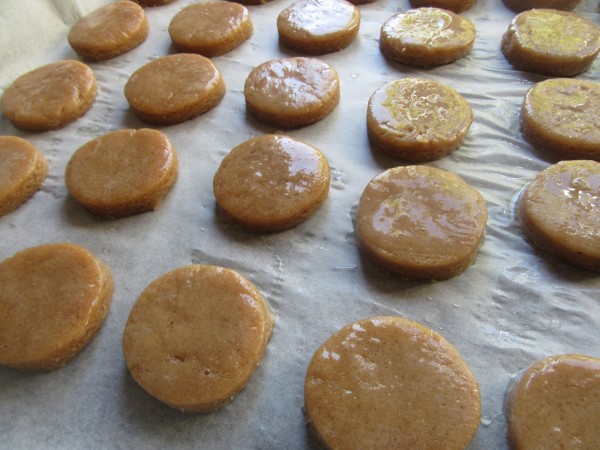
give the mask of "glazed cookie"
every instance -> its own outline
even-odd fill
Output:
[[[123,350],[128,369],[138,384],[151,395],[167,405],[185,412],[209,412],[225,406],[248,382],[262,358],[271,334],[274,319],[265,300],[253,284],[234,270],[210,265],[189,265],[167,273],[152,282],[142,293],[133,306],[125,327],[123,338]]]
[[[262,231],[278,231],[290,228],[304,221],[317,210],[327,197],[330,183],[330,173],[328,161],[320,151],[304,143],[283,135],[265,135],[245,142],[234,148],[223,160],[215,175],[213,184],[216,201],[220,208],[237,223],[247,228]]]
[[[465,11],[471,8],[475,4],[476,0],[409,0],[409,2],[413,8],[426,7],[431,7],[440,8],[452,11],[456,13],[460,13]]]
[[[209,57],[221,55],[234,49],[250,38],[253,32],[253,25],[247,8],[241,4],[227,1],[210,1],[189,5],[174,16],[169,25],[168,32],[175,47],[182,52],[197,53]]]
[[[0,216],[7,214],[15,210],[28,199],[40,188],[48,173],[48,162],[40,151],[29,142],[21,138],[13,136],[0,136]]]
[[[294,3],[282,11],[277,18],[277,26],[280,43],[287,47],[302,53],[317,55],[334,52],[347,47],[353,42],[358,32],[360,24],[360,11],[356,6],[344,0],[301,0]]]
[[[67,35],[69,44],[82,59],[90,61],[100,61],[109,59],[125,53],[138,46],[147,39],[149,31],[149,25],[144,10],[138,5],[130,1],[118,1],[101,7],[83,17],[74,24]]]
[[[180,123],[200,115],[217,106],[224,96],[226,88],[222,77],[219,71],[209,59],[203,56],[194,54],[175,54],[159,58],[148,63],[133,73],[126,84],[124,90],[125,96],[134,112],[144,121],[152,124],[165,125]]]
[[[331,336],[314,354],[306,373],[304,389],[304,408],[308,426],[327,449],[432,449],[461,450],[466,449],[478,429],[481,411],[481,403],[478,383],[471,370],[454,347],[438,333],[418,323],[396,316],[379,316],[361,320],[344,327]]]
[[[97,95],[97,85],[95,76],[91,68],[80,62],[72,60],[65,60],[43,66],[25,74],[15,80],[5,91],[2,97],[1,104],[2,111],[15,127],[30,131],[43,131],[61,128],[81,117],[90,109]]]
[[[593,161],[561,161],[538,174],[522,193],[518,202],[518,215],[525,233],[534,244],[574,266],[593,271],[600,271],[600,187],[600,163]]]
[[[338,74],[332,66],[316,58],[295,57],[277,59],[266,62],[252,70],[245,81],[244,92],[247,110],[261,121],[277,127],[292,128],[308,125],[323,119],[333,111],[339,102],[340,91]]]
[[[406,78],[387,83],[375,91],[368,102],[367,115],[367,129],[370,140],[378,147],[390,155],[411,162],[423,162],[438,159],[453,152],[463,141],[473,121],[473,113],[471,107],[463,97],[453,89],[437,82],[419,78]]]
[[[0,263],[0,351],[0,364],[22,370],[52,370],[63,366],[83,349],[93,337],[105,319],[111,302],[114,287],[110,268],[84,248],[74,244],[55,243],[25,249]]]
[[[529,89],[523,100],[520,119],[521,131],[524,137],[531,145],[540,150],[549,152],[563,159],[587,159],[600,160],[600,129],[598,125],[600,121],[600,83],[584,80],[566,78],[564,79],[549,79],[538,83]]]
[[[135,214],[156,209],[175,182],[178,174],[178,158],[166,135],[156,130],[148,129],[133,130],[129,129],[110,132],[89,142],[77,150],[69,160],[65,173],[65,182],[71,196],[86,209],[93,214],[107,218],[116,218]]]
[[[532,9],[539,9],[541,8],[568,11],[572,10],[579,4],[581,0],[503,0],[503,3],[510,9],[516,12],[521,12]]]
[[[600,449],[600,431],[597,420],[600,415],[600,359],[584,355],[570,354],[562,354],[541,359],[522,372],[509,387],[505,403],[508,422],[508,438],[511,450],[562,449]]]
[[[457,176],[447,171],[426,166],[404,166],[390,169],[372,179],[363,192],[358,205],[356,224],[356,233],[361,246],[376,263],[386,269],[409,279],[422,280],[443,280],[457,275],[464,271],[474,260],[482,240],[487,220],[487,206],[480,193]]]
[[[503,35],[501,49],[508,62],[517,70],[532,72],[552,76],[573,76],[585,71],[590,67],[600,50],[600,30],[597,25],[585,18],[573,13],[550,9],[533,9],[518,14],[512,21],[508,29]]]
[[[469,20],[449,11],[437,8],[418,8],[399,13],[387,20],[383,25],[380,32],[380,48],[383,55],[390,59],[404,64],[421,67],[431,67],[451,63],[465,56],[471,52],[476,36],[475,28]]]

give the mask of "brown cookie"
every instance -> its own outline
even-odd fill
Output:
[[[543,8],[548,9],[553,9],[567,11],[573,10],[580,2],[582,0],[503,0],[503,3],[510,9],[516,12],[522,12],[526,10]]]
[[[131,0],[142,6],[151,6],[149,7],[156,6],[161,6],[169,4],[175,1],[176,0]]]
[[[460,13],[465,11],[471,8],[476,2],[476,0],[409,0],[410,5],[414,8],[425,7],[431,7],[440,8],[452,11],[456,13]]]

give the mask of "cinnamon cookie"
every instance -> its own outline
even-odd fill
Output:
[[[409,0],[409,2],[413,8],[426,7],[433,7],[440,8],[452,11],[456,13],[460,13],[465,11],[471,8],[476,2],[476,0]]]

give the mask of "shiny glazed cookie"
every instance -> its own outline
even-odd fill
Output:
[[[225,406],[246,385],[262,358],[271,334],[274,319],[266,302],[253,284],[234,270],[210,265],[191,265],[176,269],[154,280],[142,293],[133,306],[125,327],[123,338],[123,350],[128,369],[138,384],[151,395],[167,405],[185,412],[209,412]]]
[[[465,11],[471,8],[475,4],[476,0],[409,0],[409,2],[413,8],[426,7],[433,7],[440,8],[452,11],[456,13],[460,13]]]
[[[36,192],[40,188],[48,173],[48,162],[40,151],[29,142],[16,136],[0,136],[0,216],[7,214],[16,209]]]
[[[581,0],[503,0],[503,3],[510,9],[516,12],[522,12],[528,10],[537,8],[538,9],[542,8],[568,11],[572,10],[579,4]]]
[[[110,268],[84,248],[74,244],[54,243],[25,249],[0,263],[0,364],[21,370],[54,370],[64,365],[82,350],[93,337],[105,319],[111,302],[114,287]]]
[[[396,316],[379,316],[361,320],[344,327],[331,336],[315,353],[307,369],[304,388],[304,402],[307,424],[327,449],[433,449],[462,450],[466,448],[476,433],[480,421],[481,405],[478,383],[470,369],[453,346],[436,332],[415,322]]]
[[[487,220],[487,206],[480,193],[456,175],[446,171],[426,166],[404,166],[390,169],[372,179],[363,192],[358,205],[356,229],[357,238],[365,252],[380,266],[409,279],[424,280],[443,280],[457,275],[464,271],[474,260],[482,240]]]
[[[234,148],[223,160],[215,175],[213,184],[215,197],[218,205],[229,217],[239,224],[250,229],[262,231],[278,231],[290,228],[304,221],[316,211],[327,197],[330,183],[330,173],[328,161],[321,152],[313,147],[289,137],[281,135],[265,135],[245,142]]]

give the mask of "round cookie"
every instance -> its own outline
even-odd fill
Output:
[[[363,249],[377,264],[390,271],[410,279],[421,280],[443,280],[457,275],[464,271],[474,260],[482,240],[487,220],[487,206],[480,193],[453,173],[427,166],[404,166],[390,169],[372,179],[363,192],[359,202],[357,213],[356,234]]]
[[[354,40],[358,32],[360,24],[360,10],[351,3],[344,0],[299,0],[282,11],[277,17],[277,26],[280,43],[289,48],[305,54],[319,55],[338,51],[350,45]]]
[[[381,316],[364,319],[347,325],[334,334],[315,352],[307,370],[304,388],[304,409],[308,425],[327,449],[411,449],[415,448],[457,450],[465,449],[476,433],[480,421],[481,403],[478,383],[470,369],[453,346],[438,333],[418,323],[396,316]]]
[[[508,62],[517,70],[532,72],[552,76],[573,76],[585,71],[590,67],[600,50],[600,28],[589,20],[574,13],[550,9],[533,9],[518,14],[512,21],[502,38],[501,49]]]
[[[544,358],[534,363],[517,377],[507,389],[506,408],[508,424],[508,440],[512,450],[560,449],[600,449],[600,430],[597,425],[600,415],[600,359],[584,355],[570,354],[562,354]]]
[[[180,123],[195,117],[217,106],[224,96],[226,88],[224,81],[219,71],[209,59],[201,55],[184,53],[165,56],[152,61],[143,66],[133,73],[125,85],[124,94],[133,111],[145,122],[158,125],[167,125]]]
[[[185,412],[209,412],[225,406],[246,385],[262,358],[272,331],[274,319],[266,302],[253,284],[234,270],[210,265],[191,265],[176,269],[154,280],[142,293],[133,306],[125,327],[123,338],[123,350],[128,369],[138,384],[151,395],[167,405]]]
[[[253,25],[247,8],[241,4],[227,1],[209,1],[201,3],[189,5],[174,16],[169,25],[168,32],[175,47],[181,52],[197,53],[209,57],[221,55],[234,49],[250,38],[253,32]]]
[[[252,70],[245,81],[244,92],[247,110],[259,120],[273,126],[285,128],[296,128],[314,123],[328,116],[335,108],[339,102],[340,96],[339,78],[335,69],[330,65],[316,58],[299,57],[277,59],[265,62]]]
[[[0,216],[10,213],[16,209],[36,192],[40,188],[48,173],[48,162],[40,151],[29,142],[16,136],[0,136]]]
[[[453,89],[434,81],[418,78],[404,78],[387,83],[375,91],[369,100],[367,111],[367,130],[369,138],[376,146],[391,156],[410,162],[423,162],[438,159],[449,154],[458,148],[463,141],[473,121],[473,111],[465,99]]]
[[[131,215],[155,209],[175,182],[178,174],[178,157],[166,135],[154,129],[142,129],[136,130],[128,129],[111,132],[92,140],[77,150],[68,162],[65,173],[65,182],[71,196],[90,212],[101,217],[114,218]]]
[[[304,221],[316,211],[327,197],[330,183],[330,171],[327,159],[320,151],[313,147],[290,137],[279,135],[265,135],[245,142],[234,148],[223,160],[215,175],[213,183],[214,194],[218,205],[233,221],[249,229],[263,231],[278,231],[290,228]]]
[[[503,0],[503,3],[510,9],[516,12],[521,12],[532,9],[539,9],[541,8],[568,11],[572,10],[579,4],[581,0]]]
[[[0,263],[0,351],[0,364],[22,370],[54,370],[64,365],[82,350],[93,337],[105,319],[111,302],[114,286],[109,267],[84,248],[74,244],[64,243],[53,243],[25,249]]]
[[[149,33],[149,25],[144,10],[138,5],[130,1],[118,1],[98,8],[80,19],[72,26],[67,36],[69,44],[82,59],[90,61],[100,61],[107,60],[125,53],[138,46],[145,41]]]
[[[399,13],[387,20],[383,25],[380,32],[380,48],[383,55],[392,60],[405,64],[420,67],[431,67],[451,63],[465,56],[471,52],[476,36],[475,28],[469,20],[449,11],[437,8],[418,8]]]
[[[476,2],[476,0],[409,0],[410,5],[414,8],[425,7],[431,7],[440,8],[452,11],[456,13],[460,13],[465,11],[471,8]]]
[[[151,6],[149,7],[156,6],[161,6],[166,5],[171,3],[176,0],[131,0],[142,6]]]
[[[587,159],[600,160],[600,128],[596,125],[600,124],[600,83],[584,80],[566,78],[562,79],[549,79],[538,83],[529,89],[524,98],[522,105],[520,119],[520,126],[522,135],[531,145],[540,150],[549,152],[563,159]]]
[[[97,95],[97,85],[95,76],[91,68],[80,62],[73,60],[65,60],[46,65],[33,70],[17,78],[5,91],[2,97],[1,104],[2,111],[15,127],[30,131],[44,131],[62,128],[85,114],[91,107]]]
[[[526,234],[535,245],[576,267],[598,272],[600,267],[600,163],[594,161],[576,160],[560,162],[539,173],[525,189],[519,198],[517,207],[519,219]]]

